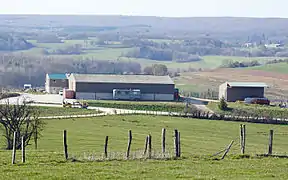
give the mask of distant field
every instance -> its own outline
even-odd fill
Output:
[[[288,74],[288,63],[279,63],[275,64],[270,64],[262,66],[249,68],[250,69],[259,70],[271,72],[284,73]]]
[[[275,59],[275,57],[253,58],[242,57],[226,56],[204,56],[202,61],[184,63],[180,63],[168,61],[160,61],[145,59],[132,58],[122,57],[119,59],[122,61],[128,61],[137,62],[141,64],[143,68],[150,65],[155,64],[165,64],[168,68],[176,70],[178,68],[183,69],[194,68],[192,69],[205,68],[216,68],[222,65],[223,61],[227,60],[240,61],[240,62],[245,61],[249,61],[256,60],[260,62],[264,62],[270,60]],[[88,42],[88,47],[93,48],[90,50],[84,50],[84,54],[78,55],[62,55],[68,57],[85,57],[97,59],[102,60],[117,60],[121,56],[133,48],[121,48],[116,46],[119,46],[118,42],[114,42],[114,44],[105,46],[96,46],[90,47]],[[37,43],[36,40],[29,40],[37,47],[24,51],[20,51],[29,54],[40,55],[43,48],[47,48],[51,49],[67,47],[67,46],[75,44],[80,44],[85,45],[85,40],[66,40],[62,43]],[[173,40],[153,39],[149,39],[158,42],[158,41],[165,42],[170,42]],[[58,54],[54,56],[59,56]],[[178,40],[174,40],[177,42]]]
[[[185,107],[185,104],[181,102],[146,102],[138,101],[140,102],[132,101],[105,101],[95,100],[91,100],[89,101],[88,102],[89,106],[102,107],[112,108],[125,109],[137,110],[152,111],[172,112],[183,112]]]
[[[181,73],[180,77],[173,78],[176,84],[176,86],[180,87],[180,91],[182,90],[181,87],[186,91],[206,91],[210,89],[217,91],[219,90],[219,85],[227,81],[262,82],[268,83],[269,88],[267,88],[265,93],[267,97],[274,99],[275,98],[288,99],[288,77],[286,74],[271,72],[256,70],[250,70],[245,68],[243,69],[218,69],[206,71],[198,72],[185,73]]]
[[[47,125],[39,142],[38,146],[38,150],[34,150],[33,145],[28,147],[26,156],[27,160],[25,164],[20,163],[20,151],[17,151],[17,165],[11,165],[11,151],[0,150],[0,162],[1,170],[0,174],[3,179],[19,179],[19,177],[29,179],[133,179],[223,179],[227,180],[246,179],[287,179],[288,177],[286,170],[288,168],[287,159],[273,158],[256,158],[255,153],[267,153],[268,133],[270,129],[274,129],[275,136],[274,137],[273,152],[276,154],[286,154],[288,148],[287,135],[287,126],[279,125],[246,124],[247,131],[246,152],[252,158],[241,158],[238,154],[240,153],[239,142],[239,123],[233,122],[201,120],[154,116],[105,116],[107,117],[86,118],[67,120],[47,120]],[[127,148],[127,134],[128,130],[132,130],[133,139],[131,148],[132,154],[137,151],[141,157],[139,150],[143,151],[145,137],[150,133],[152,136],[152,148],[157,152],[161,151],[161,130],[164,126],[167,130],[166,141],[167,152],[173,153],[173,131],[176,127],[181,133],[181,149],[183,158],[179,160],[127,160],[96,162],[90,162],[84,157],[93,155],[97,158],[102,157],[105,136],[109,136],[108,151],[110,157],[110,152],[125,152]],[[69,156],[81,160],[80,162],[65,162],[63,154],[62,135],[64,129],[66,129],[68,137],[68,150]],[[211,155],[224,149],[232,140],[236,140],[225,160],[218,161],[213,159]]]
[[[183,40],[179,40],[165,39],[148,39],[148,40],[160,43],[177,43],[180,42],[178,43],[183,42]]]

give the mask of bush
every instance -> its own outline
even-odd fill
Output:
[[[21,95],[18,93],[0,93],[0,99],[4,99],[13,97],[17,97]]]
[[[224,97],[223,96],[220,100],[219,105],[218,103],[218,107],[219,109],[224,111],[228,109],[228,105],[227,102],[226,102]]]

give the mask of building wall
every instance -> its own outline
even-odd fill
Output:
[[[174,94],[155,94],[155,99],[153,100],[164,101],[173,101],[174,99]]]
[[[62,87],[46,87],[46,92],[50,94],[58,94],[60,90],[64,90],[63,89]]]
[[[113,93],[94,93],[80,92],[76,92],[76,99],[94,100],[112,100],[113,98]],[[174,100],[174,95],[172,94],[141,94],[141,100],[154,101],[152,100],[165,101],[170,101]]]
[[[68,83],[68,79],[48,79],[50,78],[46,76],[45,89],[47,93],[56,94],[61,90],[64,88],[68,88],[69,84]]]
[[[232,88],[227,88],[227,98],[226,100],[230,102],[234,102],[238,100],[243,101],[245,98],[250,97],[257,97],[261,98],[264,97],[264,88],[262,87],[252,87],[254,88],[248,87],[236,87]]]
[[[170,84],[139,84],[111,83],[90,83],[80,82],[76,82],[76,86],[74,90],[77,92],[84,92],[109,93],[111,92],[112,94],[113,89],[140,89],[141,93],[152,93],[169,94],[173,94],[174,92],[175,85],[174,84],[168,85]],[[70,80],[74,81],[73,79]]]
[[[49,79],[49,85],[52,87],[57,87],[68,88],[69,84],[68,86],[68,79]]]
[[[91,100],[95,100],[95,93],[90,93],[80,92],[76,92],[76,96],[75,94],[77,100],[78,99]]]
[[[219,95],[218,96],[219,100],[223,97],[224,97],[226,101],[227,99],[227,84],[225,83],[219,86]]]

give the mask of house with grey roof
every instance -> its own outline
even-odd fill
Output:
[[[76,99],[115,99],[115,93],[130,93],[128,92],[138,93],[139,97],[139,100],[150,100],[169,101],[173,101],[174,97],[175,84],[169,76],[163,76],[141,75],[125,75],[103,74],[75,74],[73,73],[68,77],[69,81],[69,89],[74,90]]]
[[[60,90],[63,90],[64,88],[68,88],[68,81],[67,74],[46,74],[45,89],[46,92],[52,94],[58,94]]]
[[[225,82],[219,86],[219,99],[221,99],[223,97],[228,102],[244,101],[245,98],[264,98],[265,88],[268,87],[267,84],[259,82]]]

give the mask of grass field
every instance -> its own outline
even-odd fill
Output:
[[[270,64],[262,66],[250,68],[250,69],[259,70],[271,72],[283,73],[288,74],[288,63],[279,63],[275,64]]]
[[[218,103],[210,102],[208,105],[209,108],[213,111],[217,113],[222,113],[229,114],[229,115],[233,114],[233,110],[242,110],[248,112],[253,112],[253,114],[261,116],[265,116],[265,114],[269,114],[271,116],[275,118],[283,118],[283,117],[287,118],[288,116],[288,109],[286,108],[282,108],[275,106],[276,107],[258,105],[239,103],[228,103],[228,106],[229,110],[227,111],[223,111],[218,108]]]
[[[41,117],[53,116],[57,116],[74,115],[80,115],[91,114],[95,114],[99,113],[98,111],[94,110],[89,110],[85,109],[75,108],[54,107],[43,107],[37,106],[39,107],[35,107],[39,112]]]
[[[182,69],[195,68],[216,68],[220,66],[225,60],[230,60],[242,62],[243,61],[249,61],[256,60],[260,62],[264,62],[270,60],[275,59],[275,57],[267,57],[261,58],[263,57],[255,58],[240,57],[230,56],[204,56],[202,61],[182,63],[173,62],[169,61],[159,61],[146,59],[136,58],[131,58],[121,57],[119,61],[126,61],[139,62],[142,66],[142,68],[149,66],[153,64],[165,64],[168,68],[176,70],[178,68]],[[122,54],[126,53],[133,48],[123,48],[111,47],[93,46],[93,50],[84,50],[84,54],[78,55],[60,55],[60,57],[72,57],[70,58],[83,57],[92,58],[100,60],[117,60]],[[36,40],[29,40],[37,47],[24,51],[20,51],[26,54],[41,55],[41,50],[44,48],[53,49],[66,47],[70,45],[76,44],[80,44],[85,45],[84,40],[67,40],[62,43],[37,43]],[[159,43],[159,41],[164,42],[169,42],[172,40],[153,40]],[[54,56],[59,56],[58,54]]]
[[[100,107],[114,108],[123,109],[139,110],[154,111],[173,112],[183,112],[184,108],[185,108],[185,104],[181,102],[148,102],[138,101],[140,102],[134,101],[107,101],[95,100],[92,100],[88,101],[89,106]]]
[[[104,117],[87,118],[68,120],[47,120],[47,125],[43,133],[43,137],[39,140],[38,151],[34,150],[32,146],[28,147],[27,152],[27,164],[20,164],[20,152],[17,152],[17,165],[11,165],[11,151],[0,151],[0,155],[1,178],[6,179],[123,179],[213,179],[288,179],[287,170],[288,164],[286,159],[270,158],[258,158],[254,157],[255,153],[263,153],[267,152],[268,135],[266,133],[271,129],[275,129],[274,144],[274,154],[286,154],[288,148],[287,135],[287,130],[288,126],[253,124],[246,124],[247,132],[247,153],[252,157],[243,159],[238,156],[240,151],[238,142],[239,128],[239,123],[231,122],[176,118],[170,117],[138,116],[108,116]],[[88,154],[93,152],[101,156],[103,151],[103,147],[105,136],[109,136],[108,152],[125,152],[127,143],[127,133],[131,128],[133,136],[131,151],[135,152],[136,150],[143,149],[145,136],[151,133],[152,137],[152,148],[157,151],[160,151],[161,128],[167,128],[167,149],[172,152],[173,143],[172,136],[175,127],[181,132],[181,147],[183,159],[177,160],[133,160],[127,161],[123,160],[98,162],[90,162],[83,159],[84,153]],[[65,128],[68,133],[68,145],[69,155],[82,160],[79,162],[65,162],[62,152],[62,133]],[[226,159],[221,161],[213,160],[209,156],[225,148],[232,139],[236,141]]]

